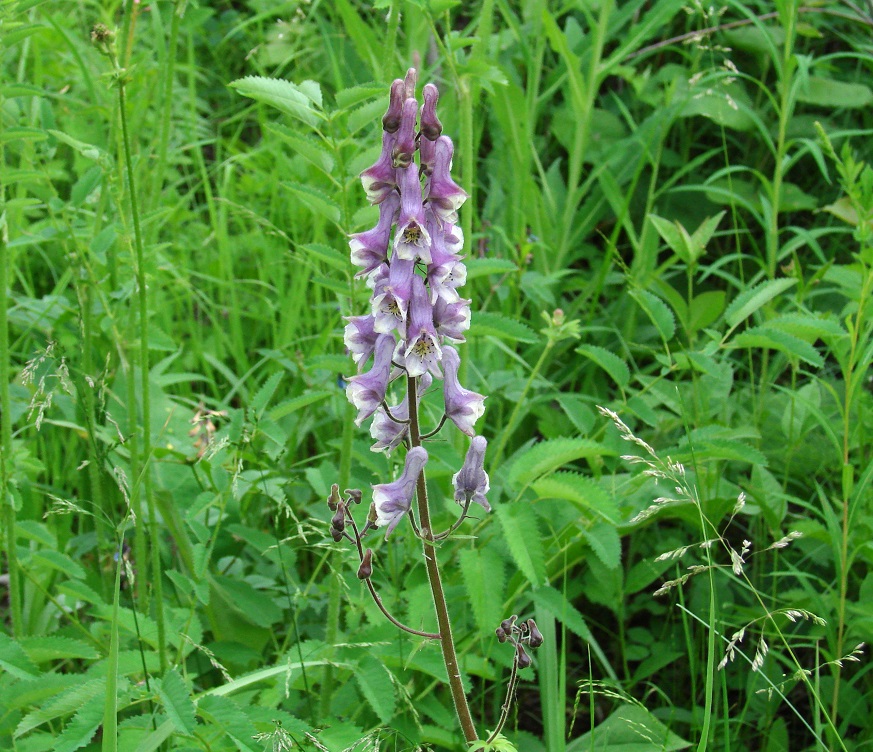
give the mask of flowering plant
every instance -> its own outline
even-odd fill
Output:
[[[372,450],[389,452],[403,445],[406,449],[403,471],[395,481],[374,485],[366,525],[359,527],[350,510],[364,498],[359,489],[346,490],[344,500],[335,484],[327,501],[333,513],[330,530],[335,541],[351,540],[361,558],[357,576],[364,581],[381,612],[397,627],[418,636],[439,641],[459,722],[468,743],[479,740],[463,688],[437,557],[436,543],[449,537],[466,519],[472,503],[489,512],[489,478],[484,466],[487,441],[474,430],[484,411],[485,397],[463,387],[459,380],[460,356],[454,345],[463,343],[470,324],[470,301],[457,292],[467,279],[462,255],[463,235],[458,224],[458,210],[468,196],[451,177],[453,145],[437,117],[438,90],[432,83],[423,86],[421,108],[415,96],[416,72],[410,68],[405,78],[392,82],[388,109],[383,118],[382,148],[378,161],[360,175],[369,201],[380,208],[376,227],[350,237],[351,260],[371,290],[370,313],[348,317],[344,340],[359,372],[348,379],[347,397],[357,410],[356,425],[371,419]],[[363,546],[363,539],[373,528],[386,527],[386,539],[407,519],[415,535],[420,538],[438,623],[438,633],[421,632],[401,623],[388,612],[373,585],[373,550]],[[424,471],[429,458],[423,443],[441,430],[448,420],[471,439],[463,465],[453,477],[454,497],[460,508],[458,520],[442,533],[433,530]],[[532,664],[524,646],[537,647],[543,640],[532,619],[518,623],[515,615],[503,621],[496,631],[499,642],[511,642],[515,652],[507,696],[498,725],[486,742],[496,739],[507,717],[520,670]],[[441,380],[444,414],[434,429],[423,433],[420,418],[420,396]],[[387,405],[388,386],[396,380],[406,383],[400,404]]]

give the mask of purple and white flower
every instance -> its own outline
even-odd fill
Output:
[[[428,298],[424,282],[420,276],[414,275],[412,281],[412,295],[409,311],[409,324],[407,336],[407,345],[404,355],[406,372],[411,377],[420,376],[428,371],[439,376],[438,364],[442,356],[439,340],[433,321],[433,308]]]
[[[456,350],[449,346],[442,347],[442,362],[445,373],[444,382],[445,414],[463,432],[470,436],[474,435],[474,425],[484,412],[484,403],[485,397],[477,393],[464,389],[460,384],[458,378],[460,359]]]
[[[437,297],[433,307],[433,320],[437,333],[446,339],[458,343],[466,342],[463,332],[469,329],[471,320],[471,313],[470,308],[471,300],[460,299],[453,303],[447,303],[443,297]]]
[[[374,317],[370,315],[346,317],[347,324],[344,331],[344,342],[359,370],[359,372],[375,350],[375,345],[379,335],[374,328]]]
[[[453,223],[457,221],[457,211],[468,197],[465,191],[458,186],[452,178],[450,173],[454,146],[449,136],[440,136],[435,143],[435,148],[432,174],[429,179],[426,200],[442,221]]]
[[[376,442],[370,447],[373,452],[384,451],[389,454],[407,438],[409,431],[409,420],[408,391],[397,406],[389,406],[390,413],[397,421],[391,419],[383,407],[379,407],[373,417],[370,429],[370,435]],[[431,385],[433,380],[430,374],[426,373],[420,378],[417,392],[419,404],[422,395]]]
[[[400,215],[397,221],[397,229],[394,241],[394,258],[414,261],[419,259],[426,264],[431,264],[431,236],[425,225],[425,216],[417,166],[413,163],[404,169],[399,171],[400,201]]]
[[[392,191],[379,205],[379,220],[377,225],[368,231],[351,235],[349,241],[351,253],[351,262],[363,269],[355,275],[360,277],[371,273],[388,260],[387,255],[390,239],[391,229],[397,218],[400,203],[400,199],[397,193]]]
[[[404,469],[400,477],[392,483],[374,485],[373,490],[373,501],[376,507],[377,517],[376,527],[387,526],[386,538],[391,534],[405,514],[409,511],[418,478],[428,459],[427,451],[422,447],[413,447],[406,455]]]
[[[350,378],[346,390],[347,398],[359,410],[355,421],[358,426],[374,413],[384,400],[391,373],[392,360],[396,344],[395,338],[390,334],[383,334],[376,340],[374,361],[370,371]]]
[[[388,333],[396,329],[402,330],[407,318],[407,313],[412,291],[412,282],[414,275],[415,262],[401,259],[394,259],[389,268],[387,277],[383,277],[377,269],[380,280],[375,283],[372,300],[372,311],[375,320],[373,329],[380,333]]]
[[[394,190],[396,186],[396,179],[393,154],[397,139],[397,135],[383,130],[382,148],[379,158],[372,166],[362,172],[360,176],[367,198],[371,204],[378,204],[385,200]]]
[[[485,438],[477,435],[473,437],[461,470],[453,476],[452,481],[455,490],[454,497],[456,502],[463,506],[471,502],[481,505],[486,511],[492,510],[486,496],[490,488],[489,477],[484,468],[484,459],[487,442]]]

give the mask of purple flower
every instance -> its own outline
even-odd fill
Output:
[[[397,480],[391,483],[374,485],[373,490],[373,499],[377,513],[377,528],[387,524],[386,538],[392,533],[403,516],[409,511],[418,478],[428,459],[427,451],[421,447],[414,447],[407,453],[403,472]]]
[[[370,436],[377,441],[371,446],[371,452],[385,451],[389,454],[408,436],[409,424],[392,420],[381,406],[374,415],[370,430]],[[407,392],[399,405],[389,407],[391,414],[400,420],[409,420],[408,393]],[[420,404],[421,395],[432,385],[432,377],[426,372],[421,378],[418,387],[418,399]]]
[[[435,301],[433,307],[433,319],[437,333],[451,341],[459,343],[465,341],[464,331],[469,329],[471,316],[470,307],[471,301],[462,299],[452,303],[447,303],[444,298],[440,296]]]
[[[396,346],[396,342],[392,334],[383,334],[376,340],[374,361],[370,371],[364,374],[351,377],[348,381],[346,392],[348,400],[359,410],[355,421],[357,426],[374,413],[384,399],[390,377],[393,354]]]
[[[383,263],[387,261],[387,251],[390,239],[391,228],[396,219],[400,202],[398,194],[392,191],[379,206],[380,211],[378,224],[369,231],[354,234],[350,236],[349,244],[351,251],[351,262],[363,269],[355,275],[360,277],[374,271]]]
[[[413,163],[413,158],[416,147],[415,138],[415,129],[418,105],[416,100],[411,96],[404,101],[400,126],[396,135],[396,139],[392,153],[392,165],[396,168],[406,168]]]
[[[371,167],[363,171],[360,176],[368,200],[373,204],[381,203],[389,196],[396,186],[396,178],[394,166],[393,153],[397,139],[397,134],[383,131],[382,148],[379,158]]]
[[[435,142],[439,137],[442,131],[442,125],[436,114],[436,107],[439,96],[436,86],[429,83],[424,86],[422,92],[424,101],[420,113],[420,129],[421,137],[419,145],[420,156],[423,172],[429,176],[432,172],[435,153]]]
[[[452,141],[446,136],[441,136],[436,140],[433,167],[433,172],[429,180],[427,192],[427,200],[442,221],[457,222],[457,211],[467,198],[467,194],[455,183],[450,174],[453,151]]]
[[[444,386],[445,411],[448,418],[452,420],[460,430],[470,436],[474,435],[473,425],[484,412],[484,396],[462,388],[458,380],[458,372],[460,364],[460,359],[456,350],[448,345],[442,348],[442,361],[445,371]]]
[[[372,300],[372,311],[375,318],[374,329],[380,333],[387,333],[399,328],[405,323],[412,290],[412,282],[414,275],[415,262],[401,259],[394,259],[390,266],[387,277],[382,277],[382,272],[376,270],[380,278],[375,284]]]
[[[389,102],[389,107],[382,119],[383,130],[393,134],[399,129],[401,121],[406,86],[403,79],[395,79],[390,87]]]
[[[433,321],[433,308],[429,300],[423,279],[415,274],[412,280],[412,295],[409,311],[409,324],[407,338],[407,345],[404,355],[407,374],[411,377],[419,376],[429,371],[439,376],[438,364],[442,356],[438,338]]]
[[[379,335],[374,329],[374,317],[370,315],[346,317],[347,324],[344,331],[344,342],[360,372],[360,370],[375,350],[376,341]]]
[[[454,475],[452,481],[455,491],[454,497],[456,502],[463,506],[471,501],[480,505],[487,511],[492,510],[486,496],[490,488],[488,475],[484,469],[484,459],[487,442],[483,436],[475,436],[472,440],[462,467],[459,472]]]
[[[431,236],[425,226],[425,218],[420,184],[418,174],[418,168],[414,163],[402,170],[398,170],[401,196],[400,201],[400,210],[394,242],[394,257],[414,261],[419,258],[426,264],[431,264]]]

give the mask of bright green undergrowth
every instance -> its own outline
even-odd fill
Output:
[[[345,236],[374,223],[356,176],[377,157],[386,85],[413,64],[440,88],[444,129],[456,141],[456,172],[472,197],[462,210],[474,312],[462,381],[489,398],[480,430],[489,438],[493,512],[440,550],[472,707],[483,732],[499,715],[511,658],[493,636],[494,626],[511,611],[535,617],[546,640],[496,750],[860,749],[871,741],[869,664],[861,644],[873,639],[870,368],[873,347],[873,131],[869,11],[848,3],[731,3],[719,9],[675,0],[608,2],[376,2],[67,3],[0,0],[0,178],[3,184],[0,254],[0,375],[3,590],[0,651],[0,748],[18,750],[463,749],[437,649],[398,633],[383,620],[354,575],[356,566],[327,536],[329,484],[366,488],[397,469],[358,435],[348,445],[341,316],[362,308],[368,292],[351,279]],[[432,606],[414,537],[376,548],[381,596],[409,624],[432,628]],[[429,478],[437,512],[451,520],[444,488],[462,460],[463,444],[433,444]],[[98,21],[117,31],[114,63],[89,38]]]

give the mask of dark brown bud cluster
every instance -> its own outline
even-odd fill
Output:
[[[499,642],[503,643],[510,642],[516,647],[515,660],[519,670],[531,666],[532,660],[525,650],[524,646],[535,649],[542,645],[544,638],[532,618],[517,624],[518,616],[514,615],[503,620],[495,632]]]
[[[348,507],[352,504],[360,504],[362,499],[362,491],[359,489],[345,489],[346,500],[342,500],[339,491],[339,486],[333,483],[327,502],[328,507],[334,514],[331,520],[331,526],[330,530],[332,538],[335,542],[339,542],[345,535],[345,531],[348,514]]]

